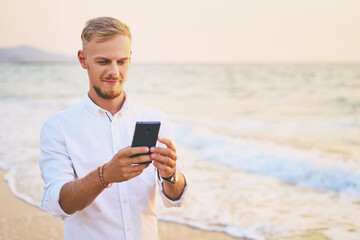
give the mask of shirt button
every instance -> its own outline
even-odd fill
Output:
[[[131,228],[129,227],[125,230],[128,232],[132,231],[131,230]]]
[[[127,199],[123,200],[123,204],[127,204],[127,200],[125,200]]]

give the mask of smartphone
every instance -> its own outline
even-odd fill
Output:
[[[146,146],[150,148],[156,145],[156,144],[161,123],[158,121],[147,121],[145,122],[136,122],[135,131],[134,129],[134,134],[131,147],[135,147]],[[148,153],[141,154],[137,154],[130,157],[133,157],[143,155],[151,154],[150,149]],[[152,162],[150,161],[146,162],[138,163],[140,164],[148,164]]]

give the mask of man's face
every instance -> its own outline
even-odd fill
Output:
[[[96,42],[93,40],[87,43],[84,47],[84,51],[79,51],[78,56],[82,67],[87,70],[89,78],[90,88],[90,96],[99,97],[103,99],[114,99],[122,94],[124,84],[126,80],[128,71],[130,66],[131,56],[131,44],[130,39],[126,36],[119,35],[104,42]]]

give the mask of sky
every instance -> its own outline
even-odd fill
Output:
[[[116,0],[7,0],[0,0],[0,48],[24,45],[34,47],[54,53],[74,56],[81,47],[80,35],[86,21],[91,18],[102,16],[109,16],[118,18],[130,26],[133,37],[133,62],[148,63],[277,63],[360,62],[360,0],[184,0],[180,1],[164,0],[134,0],[130,1]]]

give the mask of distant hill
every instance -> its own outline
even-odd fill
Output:
[[[26,46],[18,46],[20,47],[4,48],[0,48],[0,62],[75,62],[77,58],[68,56],[49,53],[42,50]]]

